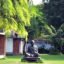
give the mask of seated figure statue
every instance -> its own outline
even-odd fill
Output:
[[[37,58],[39,56],[38,49],[37,45],[36,45],[34,40],[31,40],[27,45],[26,43],[25,50],[25,57],[28,58]]]

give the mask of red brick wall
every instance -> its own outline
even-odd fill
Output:
[[[4,35],[0,35],[0,55],[6,54],[5,53],[5,36]]]
[[[13,53],[14,55],[18,55],[19,54],[19,50],[20,40],[19,38],[14,38],[13,41]]]

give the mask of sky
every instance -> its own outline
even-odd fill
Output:
[[[42,3],[42,0],[32,0],[34,5],[37,5]]]

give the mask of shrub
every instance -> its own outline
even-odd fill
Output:
[[[49,54],[51,54],[55,55],[60,54],[59,50],[54,48],[51,48]]]

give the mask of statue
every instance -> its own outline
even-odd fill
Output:
[[[32,40],[28,42],[25,46],[25,59],[30,60],[37,60],[37,59],[39,56],[38,49],[37,45],[36,45],[34,40]]]

